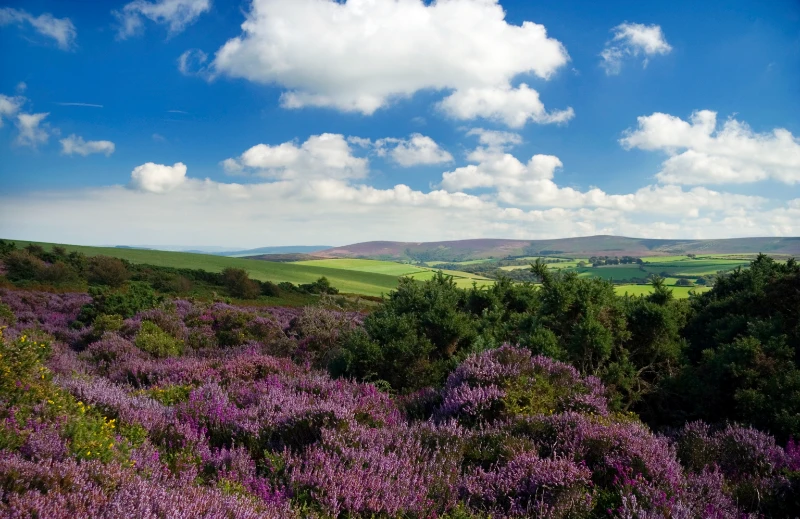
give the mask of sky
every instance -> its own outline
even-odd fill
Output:
[[[757,236],[800,236],[800,4],[797,0],[696,2],[449,0],[136,0],[132,1],[0,0],[0,237],[88,245],[168,245],[242,247],[293,245],[341,245],[370,240],[429,241],[481,238],[539,239],[610,234],[651,238],[719,238]]]

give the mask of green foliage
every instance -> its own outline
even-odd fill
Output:
[[[223,270],[222,275],[223,282],[229,293],[234,297],[245,299],[255,299],[261,294],[261,288],[258,283],[250,279],[247,273],[244,269],[229,267]]]
[[[140,329],[135,338],[135,343],[137,347],[159,358],[179,356],[183,350],[183,343],[173,337],[168,333],[163,330],[156,324],[150,321],[143,321]]]
[[[430,280],[422,284],[402,277],[397,290],[391,293],[382,306],[365,319],[363,331],[358,330],[346,336],[339,358],[333,362],[332,371],[338,375],[354,376],[366,380],[386,380],[396,390],[404,392],[441,383],[461,352],[468,347],[476,336],[476,324],[469,314],[462,311],[465,301],[465,292],[457,288],[452,278],[439,272]]]
[[[652,416],[667,423],[677,423],[686,419],[701,418],[710,421],[733,420],[770,431],[781,439],[800,436],[800,280],[800,266],[793,259],[783,264],[761,254],[748,269],[738,269],[729,274],[720,276],[712,290],[690,300],[691,312],[682,333],[690,345],[687,349],[688,365],[664,384],[663,393]]]
[[[171,406],[187,401],[193,388],[192,386],[186,384],[182,385],[178,384],[179,385],[155,386],[143,391],[147,396],[156,400],[164,405]]]
[[[141,311],[156,307],[163,298],[158,297],[150,285],[144,282],[132,281],[127,286],[120,289],[111,289],[103,287],[90,287],[89,292],[93,299],[93,303],[83,306],[77,320],[86,324],[92,323],[97,316],[103,314],[112,315],[116,314],[128,319]]]
[[[130,273],[124,262],[120,259],[106,256],[94,256],[88,260],[87,276],[87,280],[91,283],[95,284],[108,285],[112,287],[120,287],[129,279]]]
[[[93,320],[93,329],[89,340],[93,342],[100,339],[107,332],[115,332],[121,329],[123,325],[123,321],[122,316],[115,314],[110,315],[106,314],[100,314]]]
[[[1,301],[0,302],[0,326],[7,325],[13,326],[17,321],[16,317],[10,307]]]
[[[327,278],[325,276],[318,278],[315,282],[308,284],[303,284],[299,285],[299,289],[306,292],[314,294],[329,294],[333,295],[338,294],[339,290],[332,286]]]
[[[38,278],[40,272],[44,270],[46,266],[44,262],[26,250],[12,250],[4,259],[4,263],[6,270],[6,276],[9,280],[13,281],[34,280]]]

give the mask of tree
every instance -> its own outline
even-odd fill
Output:
[[[90,283],[105,285],[116,287],[122,286],[129,278],[130,274],[127,267],[121,259],[101,255],[92,257],[88,260],[87,273],[87,278]]]
[[[227,289],[231,296],[243,299],[255,299],[261,294],[261,288],[258,283],[250,279],[247,273],[244,269],[229,267],[223,270],[222,275],[223,283]]]

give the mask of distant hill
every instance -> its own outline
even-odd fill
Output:
[[[534,256],[548,256],[587,257],[596,255],[611,256],[634,256],[639,257],[693,254],[753,254],[761,252],[776,255],[800,256],[800,237],[762,237],[709,240],[673,240],[647,239],[602,235],[597,236],[544,240],[526,240],[480,239],[433,242],[400,242],[380,241],[359,243],[315,252],[314,256],[326,258],[362,258],[396,260],[439,261],[462,261],[476,259]]]
[[[242,257],[266,255],[302,254],[308,254],[332,248],[329,246],[320,246],[286,246],[264,247],[252,249],[212,252],[211,254],[215,255],[237,257]]]
[[[265,254],[250,256],[236,256],[245,259],[251,259],[278,262],[293,262],[314,260],[321,259],[319,256],[300,253],[286,253],[282,254]]]

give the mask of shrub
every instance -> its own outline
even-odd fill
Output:
[[[255,299],[261,294],[261,288],[257,282],[250,279],[246,271],[243,269],[229,267],[222,271],[223,282],[230,294],[234,297],[245,299]]]
[[[13,250],[4,258],[4,262],[6,270],[6,276],[9,280],[14,281],[33,280],[37,279],[41,271],[46,268],[46,264],[27,250]]]
[[[127,281],[130,276],[128,269],[123,261],[117,258],[105,256],[96,256],[88,259],[87,280],[91,283],[120,287]]]
[[[314,282],[309,284],[301,284],[299,287],[300,290],[313,294],[329,294],[333,295],[338,294],[339,290],[332,286],[327,278],[323,276],[318,279]]]
[[[136,336],[135,341],[136,346],[145,351],[159,358],[179,356],[183,350],[183,344],[164,331],[151,321],[143,321],[140,329]]]
[[[126,288],[112,290],[107,288],[91,287],[88,292],[93,297],[93,302],[84,306],[81,310],[78,320],[89,325],[99,314],[116,314],[128,319],[137,313],[147,309],[154,308],[161,300],[146,282],[129,282]]]

